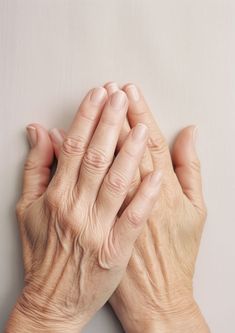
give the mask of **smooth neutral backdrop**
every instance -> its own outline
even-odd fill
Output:
[[[45,0],[0,0],[0,145],[1,149],[0,178],[0,331],[3,332],[3,326],[23,284],[23,275],[20,244],[14,210],[15,203],[20,193],[22,168],[28,148],[24,127],[31,122],[40,122],[48,128],[58,126],[66,129],[83,95],[89,88],[101,85],[108,80],[115,80],[121,84],[130,81],[136,82],[142,89],[165,134],[170,142],[181,128],[188,124],[197,124],[199,128],[199,138],[198,147],[203,169],[205,195],[209,212],[198,260],[195,281],[195,296],[208,321],[213,333],[235,333],[234,283],[235,279],[235,175],[235,155],[234,151],[235,133],[235,19],[235,0],[229,0]],[[109,307],[105,307],[91,321],[84,332],[121,333],[122,329]]]

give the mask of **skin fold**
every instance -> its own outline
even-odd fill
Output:
[[[149,129],[149,137],[146,149],[127,196],[121,209],[123,212],[132,199],[142,179],[150,172],[155,169],[164,170],[160,193],[146,225],[137,240],[125,275],[109,301],[113,309],[120,320],[126,333],[138,332],[185,333],[191,332],[200,333],[208,333],[209,329],[194,299],[193,292],[193,276],[203,228],[206,218],[206,207],[203,199],[200,164],[195,147],[198,129],[194,126],[190,126],[182,130],[177,137],[171,152],[139,88],[132,84],[127,84],[123,88],[128,97],[129,105],[127,116],[120,134],[117,148],[117,152],[121,148],[131,128],[140,122],[145,124]],[[51,136],[56,156],[60,155],[60,145],[66,135],[64,131],[52,130]],[[120,89],[114,81],[105,85],[109,96]]]
[[[80,332],[86,324],[111,296],[121,281],[132,253],[134,244],[150,214],[159,194],[162,173],[154,171],[144,177],[134,195],[124,207],[124,201],[135,177],[148,140],[148,129],[146,125],[138,123],[129,133],[118,153],[114,154],[118,139],[125,120],[129,102],[126,93],[118,91],[108,96],[106,89],[102,87],[90,90],[84,99],[60,148],[60,152],[55,175],[50,175],[54,154],[54,147],[47,130],[37,124],[31,124],[27,129],[31,148],[24,169],[24,178],[22,195],[17,205],[17,214],[23,249],[25,276],[25,286],[13,310],[6,327],[6,333],[51,332]]]

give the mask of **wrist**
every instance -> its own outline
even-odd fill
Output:
[[[85,325],[79,316],[71,315],[64,313],[56,308],[49,305],[49,301],[45,302],[43,308],[39,302],[34,302],[35,294],[34,296],[27,294],[23,293],[19,298],[13,310],[7,323],[6,333],[62,333],[79,333]]]
[[[153,333],[189,333],[187,332],[194,333],[209,333],[209,329],[202,315],[198,313],[189,312],[185,313],[180,313],[170,314],[163,316],[156,317],[156,319],[148,322],[145,321],[139,328],[138,332]],[[128,331],[128,333],[134,333],[133,331]],[[135,333],[138,333],[137,332],[135,329]]]
[[[174,333],[209,333],[210,331],[200,310],[194,299],[190,301],[183,301],[178,307],[174,307],[164,308],[159,307],[157,311],[151,310],[143,316],[140,315],[135,321],[129,322],[123,322],[124,326],[125,332],[130,333]]]

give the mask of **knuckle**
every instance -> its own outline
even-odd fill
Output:
[[[77,214],[76,209],[74,206],[72,209],[61,214],[60,223],[59,221],[61,229],[66,233],[69,232],[71,235],[75,236],[78,234],[79,234],[80,229],[80,225],[78,222],[78,218]]]
[[[128,222],[131,226],[138,227],[140,226],[142,221],[142,217],[140,213],[141,212],[138,212],[130,209],[128,210],[127,210],[126,214],[126,218]]]
[[[115,171],[110,171],[112,172],[109,172],[105,179],[106,187],[110,193],[111,192],[113,195],[117,196],[121,196],[125,194],[127,190],[128,186],[128,183],[124,176]]]
[[[160,135],[154,137],[150,137],[147,143],[148,148],[154,153],[160,154],[164,154],[168,152],[169,150],[168,146],[164,138]]]
[[[37,168],[37,164],[31,159],[29,158],[25,161],[24,166],[24,170],[27,172],[32,170],[36,170],[34,169]]]
[[[60,192],[61,191],[59,191],[52,187],[53,188],[48,189],[45,193],[45,201],[48,206],[54,208],[59,209],[61,206],[63,199],[62,201],[62,196]]]
[[[137,155],[137,153],[140,152],[135,150],[137,149],[131,150],[133,149],[130,149],[134,147],[125,147],[124,145],[123,149],[125,153],[129,159],[135,159]]]
[[[101,150],[97,148],[89,147],[84,155],[83,164],[86,169],[90,171],[101,172],[105,170],[109,165],[111,161],[109,161],[105,153]]]
[[[95,235],[85,232],[84,232],[82,233],[81,233],[79,238],[79,242],[83,249],[87,252],[95,252],[97,253],[101,244],[100,238],[95,236]]]
[[[87,121],[91,123],[95,121],[96,117],[96,113],[94,113],[94,111],[91,107],[90,109],[90,104],[89,107],[86,105],[85,105],[83,106],[79,109],[80,117]]]
[[[62,145],[62,152],[66,155],[83,155],[85,151],[85,140],[81,137],[74,138],[72,137],[66,137]]]

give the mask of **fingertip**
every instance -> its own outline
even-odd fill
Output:
[[[37,136],[37,131],[36,127],[32,125],[28,125],[26,128],[27,134],[27,138],[31,148],[34,148],[32,147],[36,146],[38,137]]]
[[[107,98],[107,91],[104,87],[100,86],[102,87],[97,87],[91,90],[88,95],[89,97],[89,102],[96,106],[99,106],[104,104]]]
[[[128,87],[133,86],[137,87],[139,89],[137,85],[138,84],[133,83],[135,82],[130,81],[126,83],[122,86],[122,90],[126,91],[128,88]]]
[[[41,125],[37,123],[31,123],[26,126],[26,128],[27,138],[30,144],[31,148],[33,148],[39,144],[41,140],[40,139],[42,135],[43,134],[47,133],[47,130]]]
[[[180,165],[184,164],[189,161],[195,159],[197,155],[196,146],[196,144],[198,136],[198,126],[194,125],[190,125],[182,129],[176,138],[172,149],[172,157],[174,165]]]
[[[52,128],[49,132],[49,134],[53,143],[58,146],[59,146],[63,143],[64,139],[64,138],[60,130],[56,128]]]
[[[125,92],[121,90],[118,90],[109,96],[109,102],[111,106],[115,109],[122,109],[124,106],[125,108],[127,107],[129,103],[128,98]]]
[[[36,156],[47,164],[50,164],[53,158],[53,148],[51,140],[47,129],[46,129],[41,125],[37,123],[32,123],[28,125],[27,124],[26,129],[27,137],[30,144],[32,154]]]
[[[117,83],[113,81],[109,82],[107,82],[104,86],[105,90],[106,89],[109,96],[116,92],[116,91],[120,90],[120,89]]]
[[[53,128],[49,131],[49,133],[53,146],[55,155],[58,160],[59,156],[59,155],[61,147],[66,136],[66,134],[64,130],[63,129]]]

